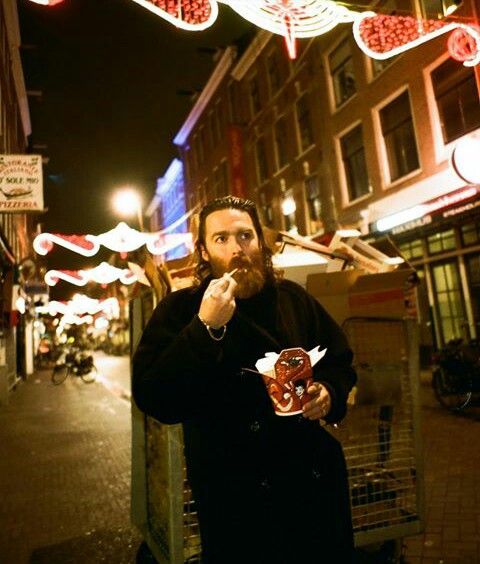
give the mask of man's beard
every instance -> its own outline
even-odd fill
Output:
[[[262,255],[259,251],[249,257],[247,255],[235,257],[226,265],[223,261],[210,256],[210,264],[212,273],[214,277],[219,278],[226,272],[230,272],[235,269],[239,269],[232,275],[237,283],[235,290],[235,297],[242,299],[248,298],[260,292],[264,285],[266,280],[265,269]]]

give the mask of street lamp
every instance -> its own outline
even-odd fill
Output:
[[[137,192],[133,189],[129,188],[125,188],[115,194],[113,200],[113,205],[118,214],[125,216],[130,216],[136,213],[140,229],[142,232],[144,228],[142,210],[142,202]]]

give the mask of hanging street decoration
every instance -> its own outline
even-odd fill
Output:
[[[412,16],[383,15],[372,12],[355,12],[331,0],[132,0],[136,3],[181,29],[199,31],[210,27],[217,19],[219,2],[228,5],[244,18],[261,28],[284,37],[288,53],[293,60],[296,56],[296,39],[314,37],[325,33],[342,23],[353,23],[353,32],[358,45],[368,56],[378,59],[386,59],[417,46],[443,34],[452,32],[448,42],[449,51],[454,59],[460,61],[466,66],[473,66],[480,63],[480,31],[474,26],[452,21],[438,20],[425,20]],[[38,3],[51,6],[64,0],[30,0]]]
[[[113,251],[121,253],[122,258],[126,258],[126,253],[131,252],[145,245],[149,252],[155,255],[163,255],[174,248],[183,244],[191,248],[193,244],[192,233],[165,233],[165,230],[152,233],[141,232],[131,228],[125,222],[120,222],[114,229],[99,235],[71,235],[48,233],[42,233],[36,236],[33,242],[34,250],[41,255],[46,255],[53,249],[54,245],[59,245],[84,256],[90,257],[96,255],[102,245]]]
[[[443,20],[425,20],[410,16],[394,16],[377,14],[373,12],[355,12],[330,0],[151,0],[132,0],[178,27],[189,30],[203,30],[214,22],[218,14],[218,2],[228,5],[245,19],[270,32],[284,36],[288,52],[291,58],[296,58],[295,38],[313,37],[326,33],[340,23],[353,23],[354,36],[361,49],[372,58],[385,59],[417,46],[442,34],[455,31],[455,46],[448,46],[453,56],[469,67],[480,63],[480,33],[474,26]],[[458,42],[462,47],[458,49]]]
[[[62,0],[30,0],[35,3],[46,6],[53,6],[62,2],[64,1]]]
[[[65,281],[78,286],[84,286],[90,282],[95,282],[102,285],[106,285],[119,280],[122,284],[129,285],[135,283],[138,279],[136,275],[129,269],[121,269],[113,266],[106,262],[102,262],[101,264],[92,269],[80,270],[51,270],[47,271],[44,277],[46,283],[50,286],[55,286],[61,280]]]
[[[368,56],[378,59],[386,59],[435,38],[444,33],[453,32],[448,43],[449,51],[453,58],[462,62],[466,66],[474,66],[480,62],[480,33],[474,26],[451,21],[439,20],[425,20],[411,16],[381,15],[374,12],[355,12],[330,0],[132,0],[179,28],[198,31],[206,29],[214,23],[218,15],[218,2],[228,5],[244,18],[261,28],[284,37],[288,53],[293,60],[296,56],[296,39],[319,36],[332,29],[339,23],[353,23],[353,32],[358,45]],[[63,0],[30,0],[39,3],[51,6]]]
[[[474,27],[461,23],[442,20],[428,20],[418,19],[412,16],[397,16],[379,15],[372,12],[365,12],[357,15],[353,21],[353,33],[356,41],[360,48],[370,57],[378,59],[386,59],[399,54],[446,33],[452,32],[448,42],[449,51],[452,57],[467,66],[473,66],[480,63],[480,31]]]
[[[118,298],[112,297],[100,300],[92,298],[84,294],[75,294],[71,300],[67,301],[59,301],[53,300],[44,306],[36,306],[35,311],[40,314],[48,314],[52,316],[59,314],[66,315],[66,314],[83,315],[88,314],[93,316],[103,311],[108,318],[118,318],[120,314]]]

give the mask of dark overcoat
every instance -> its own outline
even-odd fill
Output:
[[[183,424],[188,475],[199,514],[204,561],[217,564],[238,563],[306,564],[312,562],[351,562],[353,541],[345,464],[341,445],[316,421],[309,421],[299,415],[281,417],[275,414],[261,376],[255,372],[255,361],[270,351],[279,352],[284,348],[301,347],[308,351],[318,345],[327,349],[326,355],[314,368],[314,378],[328,386],[332,399],[332,408],[326,420],[333,424],[345,416],[347,395],[357,379],[351,365],[352,353],[340,328],[315,299],[295,283],[285,280],[264,286],[263,291],[248,299],[236,299],[237,307],[222,341],[213,340],[197,316],[206,283],[198,289],[184,289],[170,294],[158,305],[145,329],[133,361],[133,398],[142,411],[162,422]]]

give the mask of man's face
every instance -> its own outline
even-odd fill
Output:
[[[265,283],[265,274],[262,255],[260,250],[258,237],[250,215],[242,210],[228,208],[215,211],[208,215],[205,221],[205,246],[201,247],[202,258],[210,263],[212,274],[215,278],[219,278],[225,273],[237,268],[238,270],[234,275],[237,285],[235,295],[240,298],[247,298],[259,292]]]

